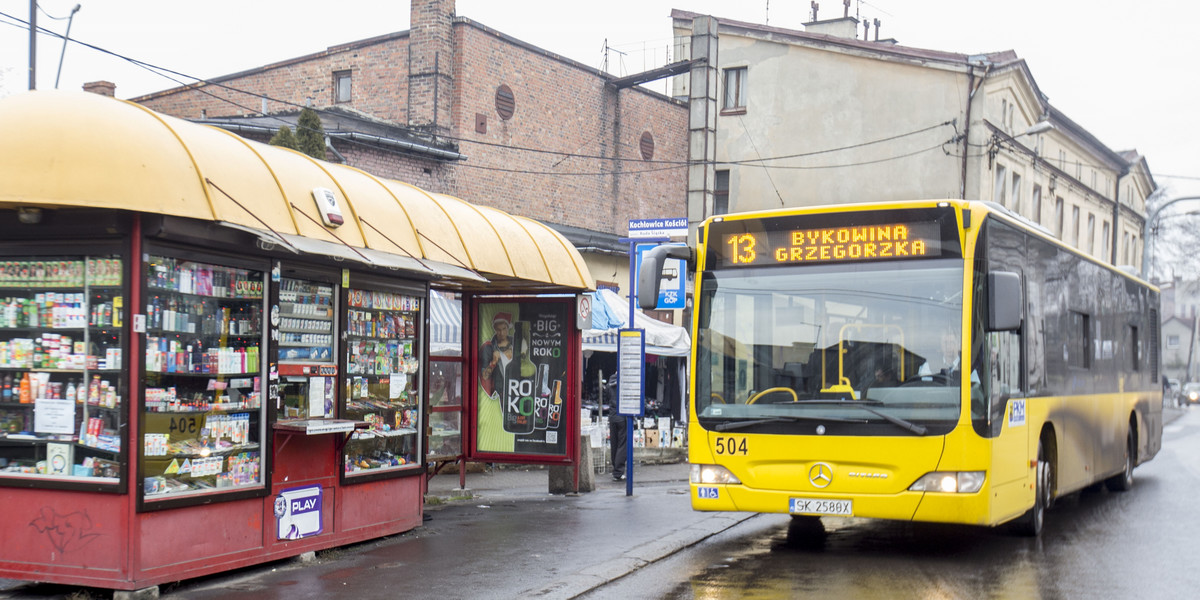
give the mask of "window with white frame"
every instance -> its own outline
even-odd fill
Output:
[[[337,103],[343,103],[350,102],[352,98],[351,91],[351,71],[347,70],[334,72],[334,88],[335,96],[334,101]]]
[[[1055,220],[1056,234],[1059,239],[1063,239],[1064,227],[1065,227],[1064,202],[1063,197],[1056,197],[1055,204]]]
[[[1039,184],[1035,184],[1032,189],[1031,198],[1031,212],[1034,219],[1040,225],[1042,221],[1042,189]]]
[[[1014,212],[1020,214],[1022,210],[1021,199],[1022,201],[1022,176],[1015,172],[1012,175],[1012,181],[1011,194],[1012,200],[1011,207]]]
[[[1072,209],[1073,231],[1073,242],[1077,248],[1080,243],[1080,210],[1078,206],[1073,206]]]
[[[1005,166],[997,164],[996,168],[993,195],[993,201],[1005,206],[1006,204],[1007,170]]]
[[[747,67],[739,67],[725,69],[724,74],[724,92],[722,110],[745,110],[746,106]]]
[[[1086,251],[1090,254],[1094,254],[1095,248],[1095,216],[1089,213],[1087,220],[1087,242]]]
[[[1111,248],[1110,225],[1106,220],[1102,224],[1102,240],[1103,252],[1102,257],[1106,259],[1111,256]]]

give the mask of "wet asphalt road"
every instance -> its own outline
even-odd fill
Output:
[[[1164,448],[1154,460],[1137,468],[1132,492],[1086,492],[1062,498],[1048,514],[1042,538],[1029,540],[1002,530],[847,519],[824,519],[825,535],[789,529],[792,520],[784,515],[760,515],[688,550],[583,596],[588,599],[659,598],[681,599],[734,598],[933,598],[937,599],[1016,598],[1027,599],[1200,598],[1200,407],[1194,407],[1164,429]]]

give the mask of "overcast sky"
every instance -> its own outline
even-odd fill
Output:
[[[1184,0],[994,0],[853,0],[850,14],[882,21],[882,37],[896,38],[902,45],[970,54],[1011,49],[1027,62],[1036,81],[1051,103],[1114,150],[1136,149],[1145,155],[1159,185],[1171,187],[1175,194],[1200,194],[1200,83],[1194,63],[1200,55],[1200,3]],[[236,0],[39,0],[38,25],[60,33],[66,30],[66,17],[77,3],[81,5],[71,26],[70,37],[133,59],[195,77],[215,77],[326,49],[330,46],[409,28],[409,2],[402,0]],[[633,73],[664,62],[670,45],[672,8],[799,30],[811,17],[810,0],[797,0],[457,0],[457,13],[514,37],[594,67],[602,67],[606,40],[613,73]],[[79,89],[83,82],[105,79],[117,84],[117,97],[127,98],[175,86],[176,82],[99,51],[71,43],[65,51],[59,89]],[[23,91],[28,87],[29,32],[0,14],[0,95]],[[61,39],[42,35],[37,42],[38,89],[53,89],[63,48]],[[0,0],[0,12],[24,21],[29,20],[29,0]],[[843,16],[843,3],[838,0],[820,0],[820,20]]]

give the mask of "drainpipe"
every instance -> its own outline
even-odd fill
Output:
[[[960,199],[966,200],[966,182],[968,169],[969,137],[973,98],[982,84],[992,66],[990,62],[986,63],[984,73],[976,80],[973,67],[968,60],[968,85],[969,91],[965,114],[965,123],[963,133],[963,138],[960,183]]]

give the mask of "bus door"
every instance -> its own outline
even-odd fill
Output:
[[[1026,484],[1032,472],[1030,465],[1030,427],[1026,418],[1026,385],[1023,340],[1026,288],[1021,260],[1024,255],[1025,236],[1010,228],[991,223],[986,233],[988,265],[977,264],[975,333],[984,337],[975,341],[972,351],[981,354],[972,358],[978,372],[971,373],[972,417],[978,433],[992,439],[991,484],[998,507],[1021,506],[1029,492]]]

